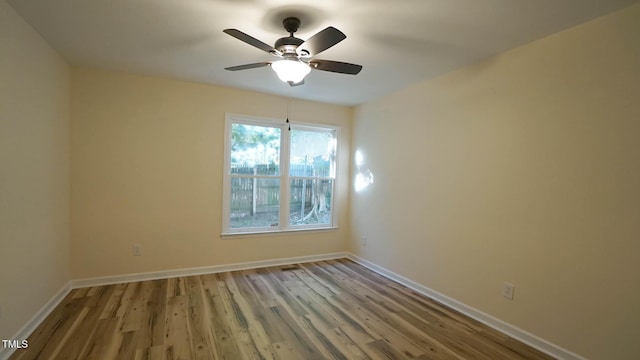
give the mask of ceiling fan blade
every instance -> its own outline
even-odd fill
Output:
[[[339,30],[333,27],[328,27],[317,33],[298,46],[296,50],[297,54],[301,56],[314,56],[335,45],[346,38],[346,35]]]
[[[304,79],[302,80],[301,81],[297,83],[294,83],[291,81],[286,82],[292,87],[303,85],[304,85]]]
[[[271,64],[270,62],[262,62],[258,63],[254,63],[229,67],[225,68],[226,70],[235,71],[256,68],[267,66]]]
[[[327,60],[322,60],[316,59],[309,62],[312,67],[318,70],[340,73],[345,74],[356,75],[364,68],[360,65],[350,63],[342,62]]]
[[[276,49],[269,45],[251,36],[236,29],[224,29],[223,32],[240,40],[246,43],[264,51],[270,53],[279,53]]]

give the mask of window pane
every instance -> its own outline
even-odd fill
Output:
[[[230,228],[235,229],[249,227],[265,227],[278,226],[279,220],[279,208],[280,186],[278,179],[253,178],[245,178],[231,177],[231,193]]]
[[[332,224],[331,210],[333,186],[333,180],[329,179],[292,179],[290,182],[290,209],[289,220],[291,225],[322,224]]]
[[[333,131],[320,132],[318,131],[310,131],[291,129],[290,176],[311,177],[333,177],[334,173],[333,166],[335,154],[335,139]]]
[[[272,127],[241,124],[232,124],[231,135],[231,161],[230,166],[232,174],[261,175],[279,175],[279,162],[280,140],[281,136],[280,129]]]

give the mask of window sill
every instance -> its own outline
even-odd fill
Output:
[[[324,227],[322,228],[309,228],[297,229],[283,230],[271,231],[249,232],[225,233],[221,233],[221,238],[224,239],[252,238],[261,237],[269,237],[287,235],[291,235],[298,234],[304,232],[318,232],[335,231],[339,229],[338,227]]]

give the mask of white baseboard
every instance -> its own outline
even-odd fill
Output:
[[[31,334],[44,320],[62,301],[72,289],[71,281],[65,284],[37,313],[10,339],[13,340],[26,340]],[[2,348],[0,344],[0,360],[6,360],[18,349],[6,348]]]
[[[355,255],[349,252],[347,258],[374,271],[379,274],[410,288],[446,306],[456,310],[470,317],[511,337],[531,346],[551,356],[560,360],[586,360],[586,358],[565,349],[494,317],[470,306],[458,301],[387,269]]]
[[[278,266],[317,261],[329,260],[348,257],[346,252],[337,252],[317,255],[294,257],[239,263],[201,267],[161,271],[130,274],[101,277],[72,280],[72,288],[80,288],[132,282],[153,280],[178,277],[208,274],[224,272],[260,268],[274,266]]]

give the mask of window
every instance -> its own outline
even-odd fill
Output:
[[[328,228],[335,227],[334,196],[336,173],[337,128],[324,125],[320,126],[312,125],[292,124],[290,130],[288,124],[281,120],[270,120],[232,114],[226,114],[223,213],[223,234],[244,233],[254,233],[295,230]]]

